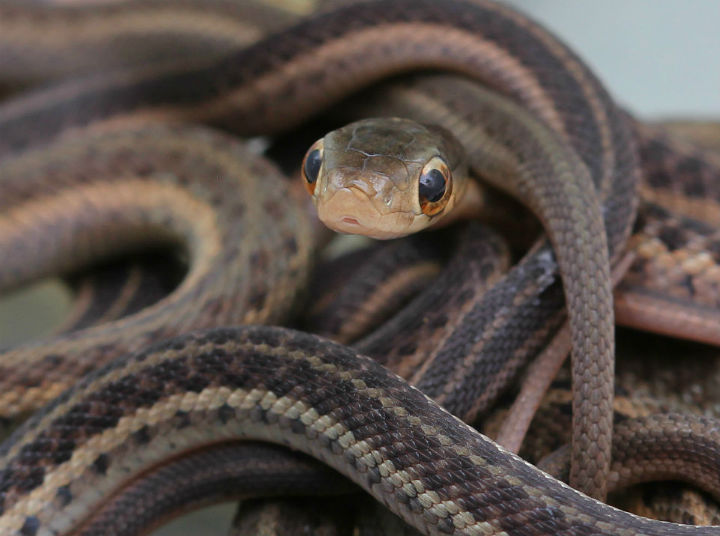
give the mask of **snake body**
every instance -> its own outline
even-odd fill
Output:
[[[0,154],[19,151],[28,145],[45,143],[65,132],[76,130],[94,122],[138,114],[144,117],[199,120],[247,135],[271,133],[291,125],[344,96],[352,89],[343,80],[356,79],[367,85],[382,76],[420,68],[437,67],[463,73],[499,89],[528,106],[570,141],[586,164],[597,189],[615,200],[606,206],[605,220],[612,257],[629,234],[635,204],[633,192],[637,171],[630,129],[600,84],[572,53],[544,32],[528,32],[524,19],[493,4],[450,2],[440,5],[436,3],[360,3],[323,13],[208,66],[183,70],[108,76],[63,85],[14,100],[0,110]],[[575,331],[575,347],[588,349],[597,357],[592,369],[576,367],[578,382],[594,393],[590,398],[577,391],[577,422],[573,466],[573,483],[598,496],[604,495],[602,479],[608,468],[611,430],[612,362],[611,320],[603,313],[599,318],[605,327],[586,338]],[[582,305],[578,299],[572,318],[580,318]],[[597,452],[591,457],[580,456],[580,452]],[[41,132],[32,126],[43,123]],[[590,289],[601,295],[604,289]],[[586,118],[579,125],[576,117]]]
[[[246,157],[249,153],[238,143],[202,129],[173,130],[163,126],[142,126],[92,134],[62,143],[41,154],[31,152],[15,159],[7,159],[0,165],[3,184],[2,248],[7,254],[0,287],[8,289],[41,276],[70,270],[113,252],[119,252],[160,244],[180,245],[189,259],[189,272],[177,291],[160,303],[113,323],[61,335],[42,344],[32,343],[7,350],[3,355],[2,374],[6,387],[1,399],[6,418],[20,415],[57,396],[87,370],[155,339],[195,327],[279,320],[292,304],[292,296],[303,285],[312,243],[308,217],[298,206],[283,210],[283,218],[273,225],[275,196],[287,192],[287,185],[270,164]],[[25,209],[43,213],[40,225],[28,222],[20,216]],[[79,221],[67,221],[67,206],[74,206],[86,217]],[[264,246],[248,247],[250,235],[262,232]],[[92,210],[102,199],[113,202],[103,214]],[[29,250],[22,245],[35,234],[41,247]],[[77,162],[82,162],[86,174],[76,174]],[[271,256],[265,251],[284,250],[286,255]],[[42,196],[46,189],[54,189],[60,195]],[[130,147],[143,146],[128,159]],[[122,171],[117,170],[118,159],[126,161]],[[237,197],[224,195],[228,188],[235,190]],[[139,191],[145,192],[141,203],[136,196]],[[256,226],[266,217],[268,226]]]
[[[200,120],[248,135],[274,132],[298,122],[309,114],[347,94],[351,89],[341,80],[360,79],[365,85],[387,74],[434,66],[457,71],[502,90],[526,105],[572,143],[589,170],[596,187],[606,201],[605,222],[613,259],[628,234],[634,211],[633,178],[637,175],[629,125],[591,75],[568,50],[517,14],[491,4],[447,2],[441,10],[435,2],[369,2],[323,14],[214,64],[183,70],[175,66],[159,74],[114,75],[70,83],[18,99],[0,109],[0,152],[27,154],[7,158],[9,170],[34,153],[33,145],[49,144],[50,151],[82,139],[82,128],[114,129],[98,124],[103,121],[126,122],[132,115],[177,121]],[[470,440],[471,470],[498,477],[509,467],[520,467],[520,477],[510,477],[510,488],[527,493],[527,515],[515,512],[525,524],[542,519],[550,525],[536,525],[542,533],[567,528],[570,534],[595,529],[609,533],[663,534],[663,526],[625,515],[579,496],[508,455],[476,437]],[[51,489],[51,484],[39,485],[37,469],[25,467],[15,452],[35,452],[33,427],[53,421],[47,414],[19,432],[6,448],[3,522],[10,529],[32,534],[45,529],[45,522],[71,527],[75,516],[26,510],[23,496],[32,488],[36,494],[29,504]],[[261,328],[207,334],[208,360],[223,356],[212,343],[217,335],[232,346],[234,338],[252,354],[276,354],[287,367],[312,368],[323,355],[350,352],[320,340],[292,333]],[[401,500],[392,506],[417,526],[433,531],[513,531],[513,513],[503,521],[488,515],[487,510],[463,506],[457,512],[447,511],[447,504],[425,515],[424,504]],[[67,449],[52,458],[83,457],[77,446],[92,435],[77,427],[77,438],[68,443],[49,441],[54,447]],[[87,482],[65,478],[67,482],[52,491],[76,504]],[[468,429],[445,422],[447,414],[430,409],[430,422],[464,439]],[[229,376],[209,381],[223,391],[209,407],[221,422]],[[550,276],[534,290],[540,294],[552,286],[555,263],[545,255],[534,258]],[[379,381],[373,392],[381,400],[395,388],[372,369],[372,376],[361,381]],[[173,342],[180,363],[196,346],[192,337]],[[270,400],[277,395],[258,378],[245,386]],[[603,484],[583,475],[576,476],[591,493],[603,495]],[[271,427],[263,431],[253,424],[240,436],[272,439]],[[32,397],[47,387],[41,383],[33,395],[18,395],[25,410],[45,399]],[[351,373],[324,380],[309,375],[308,384],[322,389]],[[202,391],[200,376],[191,376],[199,381],[179,384],[191,401],[193,391]],[[534,501],[546,492],[564,497],[571,506],[562,507],[547,500]],[[106,473],[110,450],[91,461],[100,473]],[[602,473],[609,462],[600,455],[586,471]],[[195,417],[193,403],[187,402],[173,418]],[[284,241],[289,258],[303,264],[297,248]],[[428,428],[416,439],[434,445],[434,433]],[[292,445],[320,454],[326,446],[302,446],[303,441]],[[401,460],[394,455],[391,461],[378,470],[383,485],[384,471]],[[404,392],[411,406],[433,407]],[[591,421],[600,428],[604,443],[609,441],[602,419]],[[60,352],[53,360],[55,366],[73,358]],[[469,494],[482,502],[484,484]],[[242,354],[235,369],[250,371]],[[77,389],[78,397],[93,390],[87,383]],[[281,367],[277,387],[290,380]],[[349,456],[336,464],[348,473]],[[346,74],[338,79],[325,76],[325,71]],[[604,376],[611,375],[611,366],[599,365]],[[17,497],[19,506],[15,514],[7,513]],[[71,407],[59,401],[51,412]],[[109,419],[111,433],[120,421]],[[490,465],[472,457],[490,457]],[[288,296],[287,288],[280,286],[279,295]],[[600,342],[610,354],[613,345]],[[548,64],[559,68],[549,75]],[[39,120],[45,125],[42,131],[36,129]],[[362,392],[362,386],[351,381],[352,386]],[[166,382],[169,393],[173,390],[171,380]],[[256,341],[246,346],[245,336]],[[181,398],[173,398],[168,408]],[[102,374],[93,377],[102,382]],[[291,269],[292,279],[299,279]]]
[[[169,3],[162,0],[112,2],[77,5],[48,2],[43,4],[12,0],[3,0],[0,4],[0,48],[3,52],[0,62],[0,90],[13,91],[60,80],[80,77],[101,71],[118,71],[129,68],[149,70],[192,63],[200,65],[210,63],[232,51],[244,47],[268,33],[291,23],[297,16],[286,9],[274,8],[266,3],[252,1],[212,0],[205,2],[182,1]]]
[[[257,439],[289,445],[321,459],[358,483],[414,526],[429,534],[696,534],[717,534],[717,529],[665,524],[633,516],[584,496],[509,453],[448,414],[423,395],[373,361],[344,347],[314,336],[272,327],[245,327],[188,334],[117,361],[86,379],[34,418],[2,448],[4,475],[3,528],[10,534],[40,534],[66,531],[93,506],[116,477],[125,478],[128,455],[147,467],[164,458],[168,448],[190,451],[208,444],[241,439]],[[68,431],[68,418],[75,424]]]
[[[626,425],[637,420],[661,418],[658,414],[681,413],[695,417],[716,419],[718,414],[717,352],[715,348],[682,341],[674,341],[645,334],[620,331],[618,345],[615,410],[615,423]],[[614,496],[614,503],[652,517],[679,522],[705,525],[716,524],[717,502],[698,492],[697,487],[684,487],[676,482],[656,483],[630,490]],[[523,458],[537,462],[569,438],[568,434],[570,398],[567,392],[568,378],[567,371],[563,370],[546,397],[531,427],[521,453]],[[623,470],[625,476],[633,475],[634,467]],[[491,424],[489,432],[497,425]]]

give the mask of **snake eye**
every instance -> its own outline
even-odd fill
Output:
[[[303,160],[302,169],[303,175],[305,179],[305,186],[311,195],[314,193],[316,182],[319,176],[323,158],[323,140],[319,140],[310,147]]]
[[[441,171],[437,169],[432,169],[420,177],[419,193],[421,197],[431,202],[437,202],[444,196],[446,180]]]
[[[439,213],[444,209],[452,189],[452,176],[449,168],[445,161],[440,157],[435,156],[424,167],[420,176],[418,190],[420,206],[423,213],[428,216],[433,216]]]

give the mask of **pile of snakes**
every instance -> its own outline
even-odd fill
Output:
[[[330,0],[299,14],[289,2],[227,0],[0,1],[0,292],[46,278],[61,277],[74,296],[68,315],[53,334],[0,350],[0,536],[143,535],[182,513],[216,502],[240,500],[231,534],[451,534],[481,536],[720,534],[720,516],[720,366],[720,127],[708,124],[640,123],[622,108],[577,55],[544,28],[511,8],[485,0]],[[334,254],[332,230],[377,238],[347,252]]]

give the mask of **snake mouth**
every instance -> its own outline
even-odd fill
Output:
[[[359,221],[355,218],[347,216],[344,216],[341,221],[344,223],[351,225],[359,226],[360,225]]]

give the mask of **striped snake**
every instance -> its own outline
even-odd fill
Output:
[[[605,203],[604,215],[611,256],[616,260],[633,221],[636,162],[629,123],[592,76],[569,51],[523,17],[492,4],[451,2],[441,5],[433,2],[370,2],[328,11],[218,61],[130,74],[124,72],[64,84],[11,101],[0,110],[0,149],[3,180],[9,185],[7,243],[25,256],[9,267],[5,288],[52,271],[69,270],[106,253],[111,243],[127,249],[146,244],[141,233],[159,242],[182,242],[190,259],[190,275],[167,303],[113,325],[95,328],[88,339],[65,334],[47,346],[27,345],[4,355],[4,414],[10,417],[35,408],[76,382],[76,377],[116,356],[177,332],[210,324],[274,321],[301,286],[311,243],[301,209],[288,216],[276,200],[285,189],[279,181],[247,182],[248,175],[273,173],[266,165],[232,170],[242,150],[222,135],[198,128],[182,135],[175,127],[132,125],[135,120],[199,121],[244,135],[271,134],[296,124],[355,90],[346,81],[363,80],[363,86],[391,74],[426,68],[448,69],[486,83],[523,103],[573,145]],[[419,394],[346,349],[315,338],[276,328],[241,328],[189,336],[112,364],[91,376],[22,429],[3,448],[3,525],[24,534],[44,533],[47,524],[72,528],[78,507],[112,481],[123,440],[130,434],[149,456],[137,468],[159,463],[148,445],[171,440],[173,430],[192,432],[196,437],[181,440],[186,449],[239,437],[286,441],[328,461],[393,506],[404,518],[432,533],[454,529],[468,533],[510,531],[520,521],[583,533],[585,526],[618,533],[668,533],[669,528],[620,513],[571,491],[454,421]],[[368,438],[356,441],[347,426],[351,421],[364,430],[358,396],[381,404],[373,409],[398,421],[399,430],[417,435],[405,444],[427,445],[453,465],[493,477],[493,484],[515,489],[528,504],[495,518],[466,502],[486,503],[495,492],[476,481],[449,480],[436,486],[398,467],[404,455]],[[612,385],[612,312],[601,315],[605,333],[591,336],[590,345],[599,347],[598,374],[576,366],[581,385],[590,385],[605,410],[578,395],[576,452],[597,452],[597,456],[575,458],[571,479],[591,493],[604,496],[602,476],[609,467]],[[542,316],[561,302],[550,250],[538,248],[506,280],[505,292],[523,282],[528,290],[521,300],[539,304],[534,314],[519,306],[503,319],[510,326],[514,314]],[[230,257],[238,261],[234,275],[257,274],[253,284],[244,283],[228,301],[217,299],[233,278],[214,271]],[[198,186],[186,177],[197,169],[211,178],[237,176],[234,188],[250,188],[234,202],[223,193],[227,185]],[[561,324],[561,312],[538,324],[533,346],[539,349]],[[212,417],[239,436],[196,432],[193,422]],[[34,250],[23,249],[29,232],[50,236],[58,237]],[[69,199],[34,195],[44,185],[56,189],[71,184]],[[64,167],[81,160],[88,173],[72,182]],[[351,397],[321,410],[334,385]],[[23,219],[30,208],[41,208],[49,217],[38,224]],[[79,223],[62,220],[68,203],[87,218]],[[601,284],[608,284],[607,258],[592,268]],[[73,247],[68,234],[75,225],[83,232],[83,245]],[[223,200],[227,216],[214,218],[207,207]],[[275,378],[251,372],[258,356]],[[264,239],[267,227],[281,221],[274,243]],[[65,515],[36,509],[54,501]],[[112,178],[117,162],[130,162],[120,177]],[[243,236],[231,225],[218,226],[223,222],[244,221]],[[533,266],[545,275],[542,281],[526,277]],[[469,485],[466,497],[443,488]],[[233,253],[224,252],[218,244],[238,244]],[[112,208],[106,214],[92,211],[99,203]],[[421,425],[410,433],[402,419]],[[522,340],[516,354],[532,352]],[[263,248],[247,229],[263,235]],[[288,428],[292,434],[281,440],[277,430]],[[196,288],[207,301],[197,308]],[[562,496],[562,506],[553,502],[546,494]],[[221,164],[207,157],[227,153]],[[78,424],[67,437],[67,422]],[[128,148],[145,147],[137,157]],[[418,470],[430,467],[420,456]],[[41,266],[28,276],[27,265]],[[152,149],[166,144],[160,157]],[[81,412],[63,418],[63,410]],[[350,463],[355,453],[365,461]],[[253,201],[264,190],[265,201]]]

